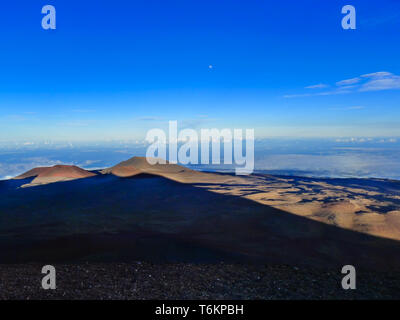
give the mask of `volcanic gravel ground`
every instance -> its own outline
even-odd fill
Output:
[[[357,271],[357,290],[343,290],[341,286],[342,270],[326,270],[280,265],[276,266],[219,264],[153,264],[142,262],[133,263],[85,264],[71,264],[55,265],[57,272],[57,290],[42,290],[41,285],[41,271],[42,265],[35,264],[15,265],[0,265],[0,299],[137,299],[400,299],[400,272]]]

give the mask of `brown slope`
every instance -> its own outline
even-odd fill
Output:
[[[51,168],[52,167],[36,167],[38,168],[34,168],[12,179],[17,179],[17,180],[21,179],[25,179],[38,176],[40,174]]]
[[[145,157],[134,157],[130,159],[122,162],[115,166],[101,171],[104,174],[113,174],[120,177],[131,177],[140,174],[149,174],[161,176],[171,180],[183,183],[225,183],[234,182],[239,183],[241,182],[241,178],[230,176],[213,173],[208,173],[196,171],[177,164],[172,164],[167,161],[163,164],[158,163],[153,165],[149,163]]]
[[[76,166],[66,165],[56,165],[56,166],[44,168],[36,168],[29,171],[15,178],[20,179],[27,178],[37,176],[31,183],[21,186],[23,187],[27,187],[45,184],[63,181],[67,181],[84,178],[95,176],[96,174],[83,169]]]
[[[209,190],[222,194],[239,196],[289,213],[342,228],[376,236],[393,239],[400,241],[400,186],[399,182],[388,180],[384,182],[373,179],[344,179],[340,180],[332,179],[275,176],[265,175],[254,175],[247,177],[247,184],[238,185],[218,184],[203,186]]]

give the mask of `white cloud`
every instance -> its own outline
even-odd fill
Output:
[[[354,78],[338,81],[340,82],[336,82],[336,84],[337,86],[350,85],[358,83],[361,81],[361,78],[357,77],[355,78]]]
[[[351,106],[347,107],[344,107],[330,108],[330,110],[358,110],[365,109],[365,107],[363,106]]]
[[[288,95],[285,95],[282,97],[287,98],[293,98],[306,97],[316,95],[314,94],[292,94]]]
[[[364,75],[364,77],[372,79],[362,85],[359,91],[363,92],[368,91],[374,91],[389,90],[400,89],[400,76],[395,75],[387,72],[380,72],[372,74]]]
[[[86,127],[90,125],[90,123],[91,123],[95,122],[92,120],[88,120],[84,121],[80,120],[72,120],[67,122],[59,123],[60,126],[75,127]]]
[[[347,109],[353,110],[362,109],[366,108],[363,106],[352,106]]]
[[[389,72],[383,71],[372,73],[360,75],[359,77],[343,80],[336,82],[336,88],[332,90],[315,93],[296,94],[286,95],[285,94],[284,98],[292,98],[314,96],[324,96],[340,94],[347,94],[357,92],[377,91],[390,90],[400,90],[400,76]],[[322,88],[326,85],[321,84],[307,87],[305,88]]]
[[[150,116],[146,116],[138,118],[138,120],[143,121],[160,121],[164,120],[164,119],[160,117]]]
[[[70,111],[78,113],[83,113],[94,112],[97,110],[91,109],[73,109]]]
[[[289,95],[285,95],[284,98],[297,98],[301,97],[318,96],[326,96],[333,95],[346,94],[352,92],[349,90],[353,87],[351,86],[347,86],[349,87],[343,87],[328,91],[325,91],[316,93],[296,94]]]
[[[367,74],[361,75],[361,77],[368,78],[380,78],[384,77],[393,76],[393,74],[389,72],[381,71],[383,72],[378,72]]]
[[[325,88],[329,86],[327,85],[322,83],[321,84],[311,85],[304,88],[308,89],[316,89]]]

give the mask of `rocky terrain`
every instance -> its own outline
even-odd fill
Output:
[[[357,271],[357,290],[343,290],[341,286],[342,275],[338,269],[303,268],[298,266],[276,265],[205,264],[153,264],[141,262],[128,263],[55,265],[57,272],[57,290],[41,290],[41,265],[34,264],[20,265],[0,265],[0,299],[69,299],[73,300],[80,299],[184,299],[262,299],[268,300],[311,299],[400,299],[400,272],[388,272]]]

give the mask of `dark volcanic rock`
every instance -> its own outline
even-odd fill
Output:
[[[400,274],[395,272],[386,273],[367,271],[357,272],[357,290],[343,290],[341,286],[342,275],[338,269],[328,269],[297,267],[282,265],[266,265],[210,264],[152,264],[141,262],[135,262],[128,264],[89,264],[55,265],[57,272],[57,290],[41,290],[41,265],[32,264],[24,265],[0,265],[0,299],[159,299],[316,299],[400,299]]]

